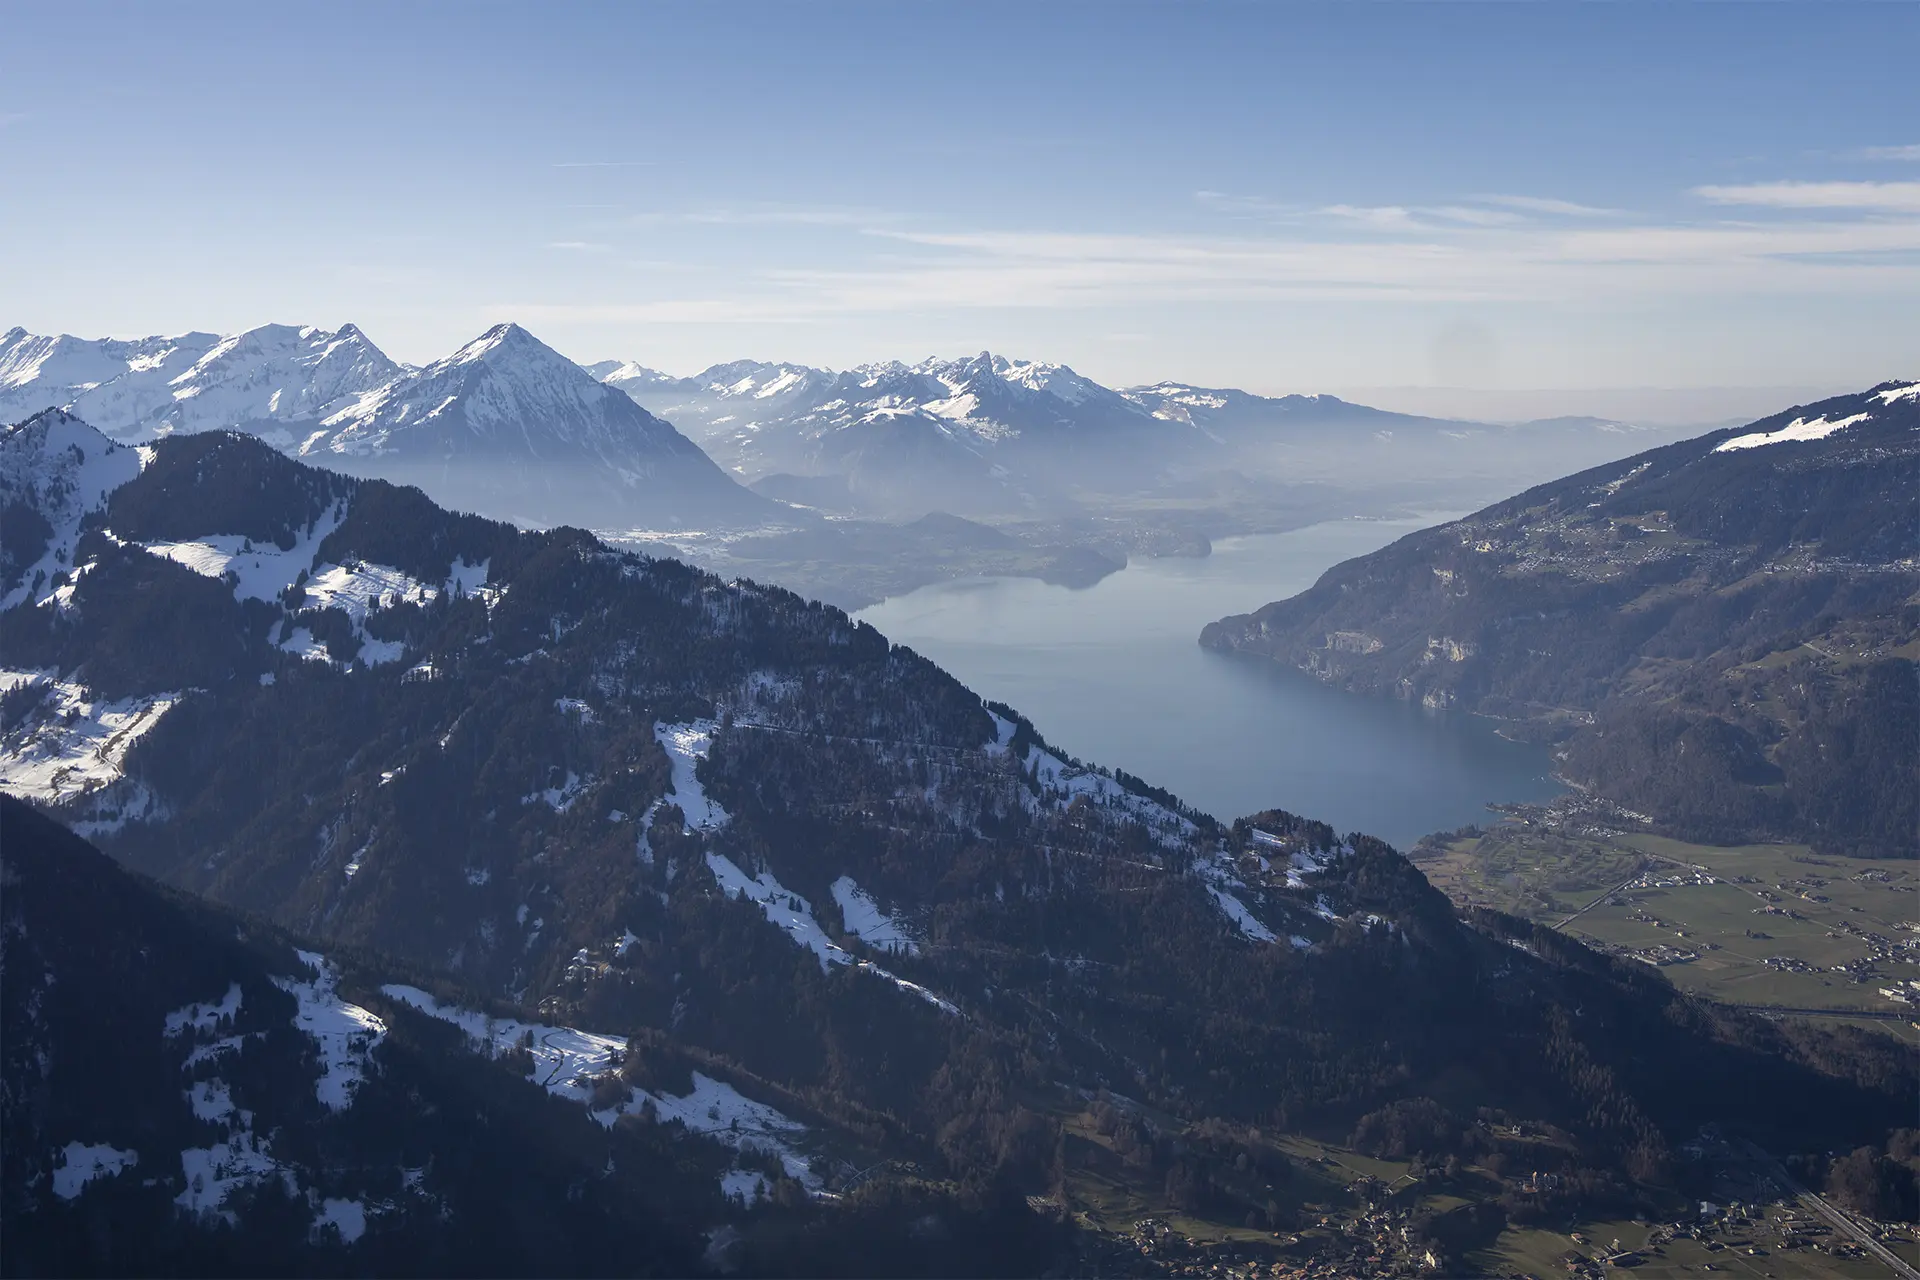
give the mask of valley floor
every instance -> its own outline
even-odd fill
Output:
[[[1279,1213],[1293,1220],[1281,1231],[1226,1221],[1220,1212],[1183,1212],[1156,1188],[1130,1178],[1115,1145],[1085,1113],[1068,1118],[1063,1208],[1098,1241],[1091,1274],[1296,1280],[1458,1274],[1510,1277],[1630,1275],[1656,1280],[1720,1272],[1734,1277],[1830,1280],[1889,1276],[1890,1265],[1822,1217],[1810,1199],[1781,1186],[1771,1160],[1720,1142],[1699,1143],[1691,1182],[1717,1198],[1699,1203],[1671,1193],[1650,1217],[1547,1219],[1527,1226],[1508,1224],[1450,1261],[1433,1255],[1409,1223],[1465,1210],[1501,1181],[1491,1170],[1468,1164],[1446,1178],[1414,1161],[1379,1159],[1306,1136],[1274,1134],[1267,1141],[1308,1173],[1273,1193]],[[1910,1265],[1920,1262],[1920,1226],[1848,1219],[1876,1244]]]
[[[1458,904],[1490,907],[1554,926],[1604,951],[1656,966],[1678,988],[1722,1003],[1858,1022],[1920,1045],[1920,870],[1911,863],[1820,854],[1803,845],[1777,844],[1728,847],[1693,844],[1647,834],[1572,834],[1519,823],[1504,823],[1480,833],[1432,837],[1412,854],[1428,878]]]

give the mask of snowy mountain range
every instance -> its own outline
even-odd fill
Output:
[[[0,336],[0,419],[16,422],[45,407],[63,407],[118,440],[135,441],[185,431],[230,428],[249,429],[286,449],[301,443],[288,427],[326,418],[373,388],[387,385],[409,372],[384,354],[350,323],[337,330],[269,324],[226,337],[200,332],[127,341],[32,335],[17,327]]]
[[[33,335],[17,327],[0,336],[0,423],[59,406],[125,444],[223,427],[250,432],[288,454],[340,470],[420,485],[441,502],[528,524],[576,523],[613,530],[739,530],[795,520],[790,503],[899,521],[942,510],[977,517],[1042,517],[1108,509],[1144,495],[1213,491],[1224,472],[1283,485],[1305,481],[1354,490],[1460,483],[1497,494],[1654,443],[1625,424],[1568,420],[1508,427],[1399,415],[1325,395],[1269,397],[1172,381],[1114,390],[1059,364],[994,355],[865,364],[840,372],[797,364],[734,360],[682,378],[630,361],[577,365],[514,324],[500,325],[424,369],[396,363],[351,324],[333,330],[272,324],[223,337],[203,332],[125,340]]]
[[[1211,443],[1186,424],[1155,417],[1146,407],[1059,364],[1018,360],[983,352],[969,358],[866,364],[841,372],[798,365],[740,361],[716,365],[690,378],[675,378],[630,361],[589,365],[587,370],[687,431],[724,466],[751,483],[778,477],[842,478],[855,502],[923,511],[933,505],[978,512],[1029,510],[1054,504],[1075,491],[1129,491],[1154,484],[1173,466],[1192,463]]]
[[[125,341],[36,336],[16,327],[0,338],[0,421],[18,421],[47,406],[61,407],[125,444],[221,428],[249,431],[285,452],[334,468],[419,485],[443,502],[529,523],[573,523],[617,527],[763,523],[778,510],[728,479],[693,443],[514,324],[497,325],[444,359],[417,370],[392,361],[351,324],[337,330],[269,324],[221,339],[205,332]]]
[[[687,432],[725,468],[763,493],[807,504],[915,514],[936,507],[980,516],[1097,506],[1147,492],[1164,493],[1226,471],[1282,484],[1306,481],[1353,489],[1463,482],[1488,494],[1532,483],[1688,433],[1584,418],[1502,425],[1425,417],[1382,410],[1329,395],[1268,396],[1172,381],[1115,389],[1064,366],[985,353],[966,358],[866,364],[841,372],[789,363],[734,361],[679,378],[629,360],[586,365],[588,371]]]

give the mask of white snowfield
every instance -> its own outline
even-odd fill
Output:
[[[830,940],[815,919],[810,902],[782,885],[767,869],[750,878],[727,857],[709,850],[705,859],[719,886],[730,897],[747,899],[759,905],[767,919],[798,945],[814,952],[824,973],[832,966],[848,966],[888,981],[902,991],[926,1001],[947,1014],[958,1015],[958,1007],[928,989],[856,957]]]
[[[62,1199],[71,1200],[77,1197],[88,1183],[97,1178],[114,1176],[138,1164],[139,1156],[135,1150],[119,1150],[107,1144],[84,1144],[74,1140],[63,1149],[64,1163],[53,1171],[53,1193]]]
[[[686,831],[710,831],[726,824],[731,817],[722,806],[708,798],[695,772],[696,763],[708,754],[718,722],[703,719],[684,723],[655,723],[655,736],[669,756],[672,773],[671,799],[684,813]]]
[[[315,1085],[316,1098],[332,1112],[346,1109],[368,1070],[371,1054],[386,1034],[385,1023],[369,1010],[343,1000],[335,993],[340,972],[319,953],[299,951],[296,956],[318,975],[304,980],[275,978],[275,985],[295,996],[298,1003],[293,1024],[313,1039],[319,1050],[322,1072]]]
[[[1260,922],[1234,894],[1217,884],[1208,883],[1205,887],[1227,917],[1235,923],[1245,935],[1257,941],[1266,942],[1277,941],[1274,932]]]
[[[639,1114],[649,1103],[661,1121],[680,1120],[688,1129],[742,1151],[751,1150],[778,1158],[786,1172],[814,1191],[823,1185],[796,1146],[808,1133],[806,1126],[768,1105],[748,1099],[726,1084],[694,1071],[692,1092],[678,1097],[630,1086],[613,1106],[594,1109],[594,1089],[601,1080],[616,1073],[628,1047],[626,1038],[490,1016],[441,1002],[425,991],[397,983],[381,988],[386,995],[463,1029],[476,1049],[493,1057],[518,1047],[532,1054],[533,1064],[527,1078],[553,1094],[585,1106],[594,1120],[609,1128],[621,1114]],[[722,1187],[743,1188],[732,1170]]]
[[[367,620],[373,613],[405,604],[429,605],[444,592],[479,597],[491,607],[503,590],[487,586],[487,561],[475,566],[456,559],[443,586],[427,584],[394,567],[358,561],[346,566],[317,561],[317,547],[338,525],[345,512],[335,509],[311,526],[292,549],[284,552],[272,544],[257,544],[236,535],[223,535],[190,542],[151,542],[137,545],[206,577],[220,578],[233,574],[236,599],[254,599],[277,604],[303,571],[308,573],[302,609],[342,609],[363,641],[356,657],[362,665],[377,665],[402,659],[405,647],[398,642],[373,640],[364,633]],[[318,660],[328,660],[326,652],[315,645],[307,628],[291,628],[278,644],[281,649]]]
[[[318,548],[346,516],[345,506],[335,506],[310,525],[287,550],[234,535],[219,535],[191,541],[143,543],[141,547],[209,578],[233,577],[235,598],[277,603],[303,572],[308,574],[301,608],[343,610],[362,641],[355,660],[368,667],[402,659],[406,653],[400,642],[372,640],[364,629],[371,613],[405,604],[430,604],[445,590],[472,595],[485,591],[486,565],[473,566],[460,559],[453,562],[443,586],[430,585],[390,566],[361,562],[344,565],[318,561]],[[330,660],[330,655],[315,643],[308,629],[284,627],[279,648],[313,660]]]
[[[337,1230],[343,1243],[351,1244],[360,1238],[366,1230],[367,1210],[364,1202],[352,1199],[326,1198],[320,1203],[311,1232],[317,1236],[325,1228],[330,1226]]]
[[[1819,440],[1872,417],[1871,412],[1863,412],[1830,422],[1823,416],[1810,419],[1796,418],[1787,426],[1771,432],[1750,433],[1725,440],[1715,447],[1714,453],[1722,453],[1786,442],[1801,442]]]
[[[832,884],[831,892],[841,911],[847,930],[869,945],[882,950],[917,956],[919,948],[900,920],[885,913],[870,895],[849,876],[843,875]]]
[[[1901,386],[1897,386],[1877,393],[1875,398],[1885,404],[1891,404],[1904,399],[1920,399],[1920,382],[1914,382]]]
[[[52,678],[45,672],[0,671],[0,689],[9,690],[44,683],[47,692],[36,713],[0,734],[0,787],[43,803],[59,804],[106,791],[124,779],[123,763],[130,749],[185,695],[180,692],[131,697],[111,702],[100,702],[84,685]],[[142,794],[130,794],[120,797],[123,811],[143,811],[150,799]]]
[[[320,544],[336,530],[346,515],[344,506],[336,503],[297,536],[292,547],[284,551],[272,542],[256,542],[239,535],[213,535],[196,540],[176,542],[156,541],[140,544],[145,550],[171,560],[205,577],[220,578],[230,573],[235,574],[234,597],[276,603],[286,588],[292,585],[302,571],[312,571]]]

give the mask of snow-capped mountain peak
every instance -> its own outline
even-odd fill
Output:
[[[610,386],[623,390],[629,385],[653,385],[677,381],[672,375],[631,361],[605,360],[582,366],[590,375]]]
[[[69,409],[112,437],[133,443],[176,432],[235,427],[257,430],[282,448],[296,439],[284,424],[314,420],[404,372],[351,324],[335,330],[270,323],[224,337],[200,332],[127,341],[32,335],[16,327],[0,339],[0,420],[15,420],[49,404]]]
[[[137,450],[118,445],[74,415],[59,409],[46,409],[15,425],[0,427],[0,508],[15,513],[4,545],[0,547],[0,611],[31,595],[37,600],[43,588],[63,575],[84,572],[73,558],[84,518],[103,504],[108,494],[140,472],[143,463]],[[33,512],[32,519],[21,519],[18,512]]]
[[[692,441],[515,323],[498,323],[441,360],[365,392],[320,421],[294,450],[301,456],[421,485],[445,501],[536,523],[576,522],[647,527],[709,519],[765,518],[772,509],[724,476]]]
[[[108,338],[89,340],[66,335],[36,335],[16,326],[0,336],[0,421],[17,421],[44,407],[72,407],[79,397],[130,378],[140,378],[158,387],[192,365],[219,340],[217,335],[199,332],[125,340]]]
[[[548,358],[572,365],[518,324],[507,322],[493,326],[449,356],[429,368],[436,369],[468,364],[483,360],[516,359],[542,360]]]

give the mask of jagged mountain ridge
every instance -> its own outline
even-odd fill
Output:
[[[222,338],[200,333],[131,343],[36,337],[16,328],[0,339],[0,411],[0,420],[14,421],[50,404],[74,413],[123,443],[139,443],[178,433],[232,428],[256,434],[284,452],[336,468],[421,485],[445,502],[531,523],[574,523],[629,528],[759,525],[779,517],[781,509],[740,489],[678,432],[599,383],[517,325],[498,324],[450,356],[419,370],[396,364],[349,324],[335,331],[270,324]]]
[[[602,361],[586,368],[687,431],[730,471],[764,491],[856,510],[915,515],[940,508],[992,516],[1099,507],[1149,492],[1170,497],[1231,471],[1283,484],[1304,481],[1360,491],[1460,483],[1483,498],[1495,475],[1525,483],[1575,464],[1618,456],[1637,441],[1672,439],[1678,431],[1588,419],[1497,425],[1389,412],[1326,395],[1266,396],[1170,381],[1115,390],[1063,366],[982,353],[966,359],[868,364],[841,372],[795,364],[733,360],[680,379],[634,362]]]
[[[1403,858],[1378,843],[1279,813],[1225,827],[1145,783],[1064,758],[1010,708],[989,706],[930,663],[827,607],[609,549],[577,530],[530,532],[437,510],[419,493],[305,467],[240,434],[168,437],[135,454],[140,470],[87,507],[66,568],[0,615],[5,692],[0,782],[75,821],[121,861],[339,948],[373,947],[529,1010],[543,1023],[658,1037],[717,1056],[804,1100],[857,1142],[959,1180],[990,1177],[1039,1195],[1061,1144],[1061,1087],[1124,1089],[1183,1121],[1346,1128],[1366,1111],[1422,1092],[1542,1118],[1567,1135],[1555,1158],[1659,1173],[1671,1146],[1708,1118],[1827,1146],[1905,1105],[1897,1069],[1884,1097],[1783,1032],[1690,1004],[1664,983],[1511,921],[1459,917]],[[1148,1133],[1151,1177],[1203,1157],[1176,1153],[1177,1131]],[[1737,1070],[1755,1086],[1736,1098],[1711,1086]],[[45,419],[10,431],[60,442]]]
[[[712,366],[695,377],[675,379],[633,363],[604,362],[588,367],[615,387],[691,432],[721,463],[750,482],[783,475],[844,476],[857,496],[918,514],[931,507],[956,506],[975,511],[1018,512],[1058,502],[1074,487],[1141,487],[1206,443],[1181,426],[1156,419],[1132,401],[1057,364],[1016,361],[984,352],[966,359],[861,365],[843,372],[746,360]]]
[[[1837,848],[1912,855],[1915,836],[1915,659],[1920,656],[1920,384],[1895,382],[1724,429],[1559,480],[1332,569],[1308,592],[1208,626],[1200,643],[1276,658],[1344,687],[1503,716],[1521,730],[1560,743],[1567,775],[1699,838],[1792,838]]]
[[[439,362],[372,390],[320,421],[313,435],[299,445],[298,456],[345,470],[419,485],[447,502],[531,522],[642,528],[766,522],[779,508],[734,484],[694,443],[617,391],[611,390],[517,325],[502,323]]]
[[[0,336],[0,420],[17,421],[44,407],[62,407],[122,442],[137,442],[176,432],[228,428],[249,429],[284,449],[296,448],[306,436],[294,428],[324,418],[355,398],[406,373],[350,323],[337,330],[269,324],[224,337],[198,332],[124,342],[107,339],[91,342],[66,335],[40,337],[15,328]]]

